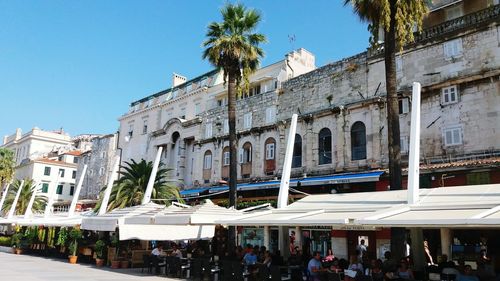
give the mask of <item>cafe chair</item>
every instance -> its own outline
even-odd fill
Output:
[[[281,274],[281,270],[279,266],[271,266],[270,270],[271,274],[271,280],[274,281],[289,281],[291,280],[290,276],[284,276]]]
[[[147,269],[148,273],[152,274],[153,262],[151,256],[148,254],[144,254],[143,257],[143,262],[141,272],[142,274],[144,271],[144,269]]]

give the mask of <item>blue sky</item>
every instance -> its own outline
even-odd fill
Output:
[[[88,133],[111,133],[116,131],[119,125],[117,118],[125,112],[131,102],[170,87],[172,71],[192,78],[212,69],[210,65],[201,59],[202,47],[207,25],[213,21],[220,21],[220,9],[227,1],[209,0],[200,1],[146,0],[64,0],[36,1],[0,0],[0,136],[12,134],[18,126],[26,131],[35,126],[48,130],[63,128],[72,135]],[[266,54],[262,65],[267,65],[282,59],[287,52],[302,47],[315,54],[317,67],[364,51],[368,45],[368,34],[365,24],[360,22],[352,12],[350,7],[343,7],[341,0],[318,0],[312,1],[284,0],[241,1],[247,6],[260,10],[263,18],[258,30],[267,36],[269,42],[263,46]],[[289,42],[289,35],[295,35],[295,42]]]

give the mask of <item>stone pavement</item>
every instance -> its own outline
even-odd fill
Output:
[[[0,252],[0,281],[64,281],[68,280],[73,281],[103,281],[126,280],[151,281],[170,281],[175,280],[179,281],[181,279],[174,279],[141,274],[141,269],[123,269],[113,270],[107,267],[100,268],[87,264],[78,264],[74,265],[70,264],[65,260],[47,258],[24,255],[17,255]]]

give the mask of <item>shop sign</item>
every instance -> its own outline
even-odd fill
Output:
[[[354,225],[345,225],[343,226],[335,226],[331,229],[338,230],[357,231],[377,231],[381,229],[373,226]]]

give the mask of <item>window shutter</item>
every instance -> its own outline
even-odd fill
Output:
[[[240,164],[243,163],[243,148],[240,148],[239,151],[239,162]]]

